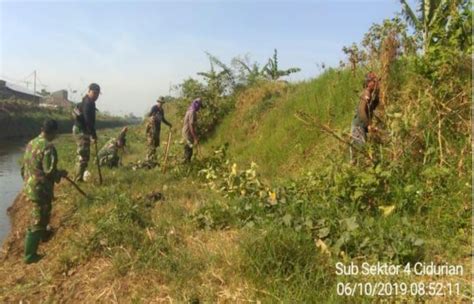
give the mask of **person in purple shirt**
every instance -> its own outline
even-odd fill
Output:
[[[197,98],[193,100],[186,113],[184,118],[183,125],[182,133],[183,139],[185,143],[184,150],[184,162],[188,164],[191,160],[193,153],[193,147],[198,144],[197,127],[197,112],[201,109],[202,102],[201,98]]]

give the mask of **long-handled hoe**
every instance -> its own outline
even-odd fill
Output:
[[[99,184],[102,185],[102,181],[103,181],[102,177],[100,164],[99,161],[98,152],[97,143],[95,140],[95,149],[96,161],[98,170],[99,178]]]
[[[166,173],[166,168],[168,156],[170,144],[171,142],[171,130],[168,135],[168,139],[165,151],[165,154],[163,166],[163,173]]]
[[[76,183],[68,177],[66,175],[64,178],[80,193],[86,198],[89,199],[91,198],[76,184]]]

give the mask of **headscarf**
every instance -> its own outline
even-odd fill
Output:
[[[378,82],[378,78],[376,74],[372,71],[370,71],[370,72],[366,74],[364,84],[364,88],[367,88],[368,84],[373,81],[377,83]]]
[[[189,108],[188,109],[188,110],[192,110],[194,112],[199,111],[200,107],[201,109],[202,102],[201,98],[197,98],[193,100]]]

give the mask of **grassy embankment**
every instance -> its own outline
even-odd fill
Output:
[[[29,102],[20,100],[9,99],[7,100],[0,100],[0,131],[0,138],[25,137],[30,137],[35,135],[38,131],[46,118],[52,118],[57,120],[59,124],[59,129],[60,133],[67,133],[71,132],[73,123],[72,114],[72,110],[63,108],[53,109],[40,107]],[[97,128],[107,128],[121,126],[127,124],[126,120],[119,117],[104,115],[99,112],[97,115]]]
[[[170,155],[170,168],[165,175],[159,169],[134,171],[125,167],[115,170],[103,169],[104,185],[98,186],[97,180],[81,185],[95,200],[87,201],[63,181],[57,191],[52,225],[58,229],[55,237],[40,249],[47,254],[38,264],[26,266],[20,261],[25,211],[18,207],[14,214],[14,229],[5,247],[9,252],[0,268],[2,301],[24,300],[64,300],[81,302],[108,301],[145,303],[164,301],[239,302],[259,300],[263,302],[309,303],[372,302],[374,298],[343,298],[336,295],[336,283],[348,281],[377,281],[408,282],[435,279],[426,277],[336,277],[335,262],[381,261],[396,264],[420,261],[465,265],[464,276],[451,278],[441,277],[441,281],[451,280],[461,284],[461,295],[426,300],[457,302],[470,297],[470,192],[470,159],[457,162],[470,153],[469,134],[459,134],[456,166],[450,163],[440,165],[434,160],[431,141],[427,138],[423,161],[414,158],[408,166],[407,159],[398,155],[399,163],[390,165],[381,155],[377,165],[354,167],[347,164],[347,147],[314,126],[306,126],[293,115],[301,110],[336,129],[348,131],[361,83],[361,75],[353,76],[347,71],[330,70],[316,79],[298,84],[266,83],[240,93],[236,107],[217,128],[213,137],[202,145],[201,154],[191,167],[179,165],[183,147],[179,143],[180,121],[169,108],[168,115],[175,127]],[[145,153],[143,126],[132,128],[128,140],[130,146],[124,157],[125,164],[142,159]],[[61,136],[57,142],[61,166],[72,171],[75,146],[70,136]],[[411,84],[411,90],[400,92],[400,104],[395,108],[387,107],[385,114],[393,118],[389,125],[403,118],[416,84]],[[118,131],[107,131],[100,134],[100,143]],[[151,192],[161,192],[164,198],[157,200],[147,197]],[[227,154],[217,148],[227,142],[229,146]],[[414,298],[400,295],[399,300]],[[168,136],[164,128],[162,142]]]

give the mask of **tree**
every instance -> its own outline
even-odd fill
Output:
[[[264,71],[266,77],[271,80],[277,80],[281,77],[290,75],[291,73],[295,73],[300,71],[300,68],[290,68],[286,70],[280,70],[278,66],[278,60],[277,49],[274,49],[274,53],[272,58],[269,58],[268,63],[263,67],[263,71]]]
[[[355,73],[358,63],[364,61],[366,57],[366,55],[363,50],[360,50],[356,43],[354,43],[349,47],[344,46],[342,50],[348,56],[348,60],[351,66],[352,73],[355,74]]]
[[[409,24],[414,27],[417,32],[421,34],[422,40],[422,46],[424,51],[430,46],[431,42],[432,29],[435,23],[438,19],[443,6],[443,2],[446,2],[446,0],[435,1],[431,0],[420,0],[418,8],[419,15],[417,15],[413,9],[409,6],[406,0],[400,0],[402,7],[402,13]]]
[[[418,15],[415,12],[408,4],[406,0],[400,0],[402,7],[402,13],[409,24],[413,26],[419,36],[421,36],[421,43],[424,52],[427,52],[429,48],[442,42],[443,38],[448,38],[456,35],[458,40],[466,47],[470,47],[472,24],[471,0],[419,0],[417,9]]]
[[[51,95],[51,93],[45,89],[43,88],[38,94],[44,97],[48,97],[47,96]]]
[[[256,62],[250,63],[250,60],[248,56],[244,56],[243,58],[239,57],[232,58],[232,65],[238,70],[239,74],[239,83],[242,85],[253,85],[258,81],[265,78],[265,74],[263,68],[261,69],[259,64]]]
[[[197,80],[192,78],[188,78],[178,85],[181,97],[186,100],[193,99],[201,96],[206,95],[206,89],[204,85]]]
[[[207,83],[208,89],[210,93],[216,96],[220,96],[231,93],[235,84],[234,78],[233,71],[218,59],[218,58],[207,52],[206,53],[209,59],[210,65],[210,71],[206,72],[198,72],[197,74],[203,77]],[[221,68],[221,71],[216,71],[215,66],[216,65]]]
[[[407,29],[407,24],[398,17],[390,19],[386,19],[380,24],[373,24],[363,38],[362,45],[365,49],[370,60],[377,60],[380,56],[382,52],[382,47],[385,39],[397,39],[400,48],[399,52],[405,55],[412,55],[416,53],[417,46],[414,37],[408,34]]]
[[[206,52],[206,54],[208,57],[211,64],[214,64],[221,68],[222,70],[223,76],[224,74],[227,79],[225,80],[228,81],[230,85],[233,85],[235,77],[232,69],[225,64],[216,57],[208,52]]]
[[[471,63],[472,39],[472,9],[470,0],[436,0],[418,0],[418,16],[414,13],[413,9],[409,6],[405,0],[400,0],[403,8],[403,13],[409,24],[413,26],[419,37],[422,37],[421,42],[424,57],[421,57],[419,66],[422,73],[433,81],[433,85],[438,86],[448,86],[446,80],[455,75],[465,75],[459,71],[462,69],[470,69]]]

